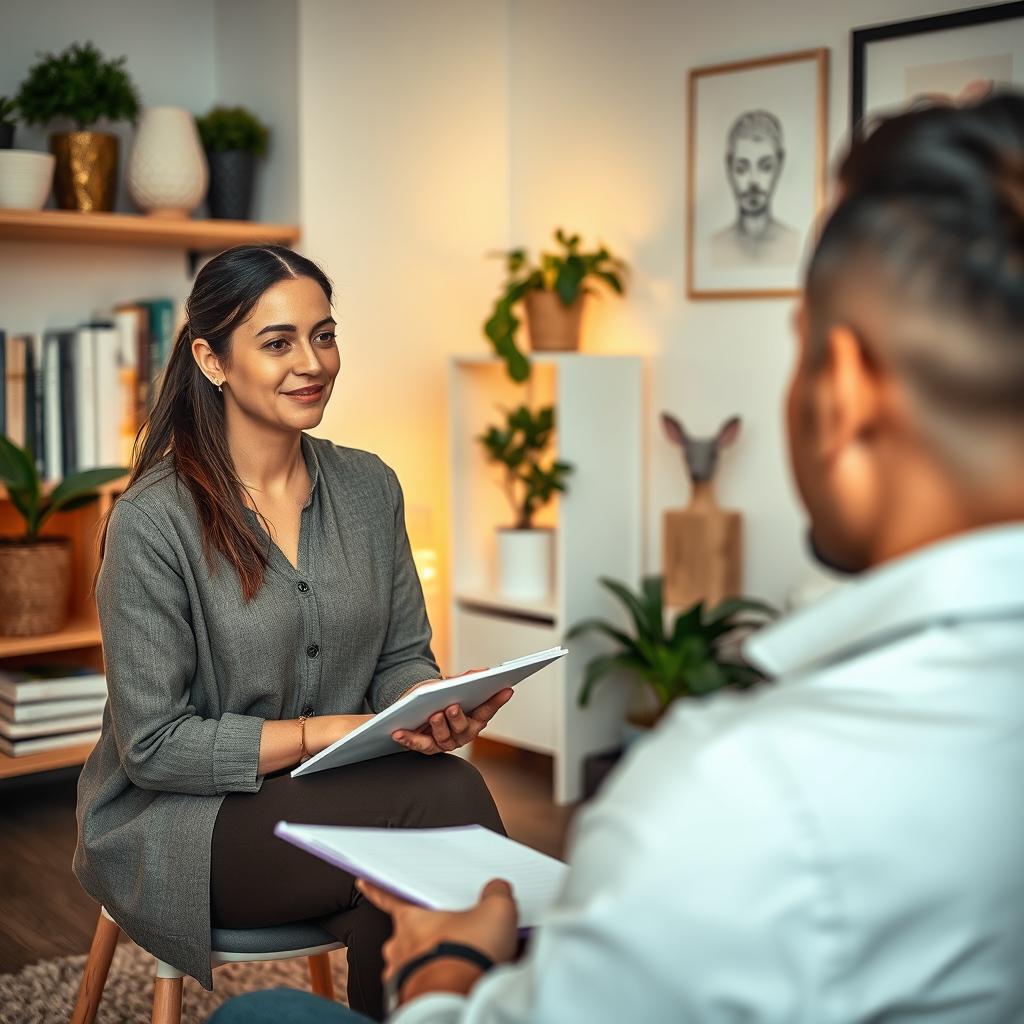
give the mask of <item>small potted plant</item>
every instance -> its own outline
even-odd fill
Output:
[[[122,467],[97,468],[77,473],[58,483],[48,494],[44,493],[32,455],[0,435],[0,483],[6,487],[8,499],[25,520],[27,532],[21,537],[0,539],[0,636],[26,636],[60,631],[68,620],[71,579],[71,541],[65,537],[39,537],[40,529],[55,512],[73,510],[89,504],[98,497],[95,488],[125,475],[128,471]]]
[[[17,104],[13,99],[5,96],[0,96],[0,149],[12,149],[13,147],[16,124]]]
[[[62,209],[90,212],[113,210],[116,193],[119,141],[115,134],[92,130],[100,120],[135,122],[139,107],[138,93],[124,68],[125,58],[107,61],[91,41],[83,45],[74,43],[58,55],[46,54],[30,70],[18,93],[17,102],[23,121],[30,125],[47,125],[57,121],[73,121],[76,130],[54,132],[50,137],[50,150],[56,157],[55,193],[58,206]]]
[[[542,252],[538,264],[531,264],[524,249],[515,249],[502,254],[506,262],[507,278],[490,317],[484,324],[484,332],[499,356],[505,359],[510,376],[516,381],[526,381],[530,371],[529,362],[517,346],[515,335],[520,322],[513,311],[520,301],[525,303],[531,347],[536,351],[573,351],[579,348],[580,327],[585,298],[591,291],[590,282],[601,282],[620,295],[624,293],[625,263],[611,255],[605,246],[588,253],[579,251],[580,238],[578,234],[567,236],[559,227],[554,236],[563,251],[558,253]]]
[[[651,727],[677,698],[701,697],[727,687],[746,688],[761,680],[759,673],[743,662],[738,651],[738,639],[776,617],[777,611],[765,602],[733,596],[708,609],[702,600],[677,614],[670,628],[666,628],[662,576],[646,577],[638,594],[619,581],[602,577],[600,582],[627,608],[633,629],[632,633],[602,619],[591,618],[574,625],[566,635],[566,640],[594,631],[613,641],[618,649],[592,658],[586,666],[578,703],[586,707],[597,683],[609,675],[627,675],[644,682],[654,705],[647,714],[634,712],[629,717],[635,731]]]
[[[268,148],[269,129],[244,107],[215,106],[204,116],[197,119],[197,125],[209,166],[210,174],[207,200],[210,218],[248,220],[251,214],[256,158],[264,156]]]
[[[478,438],[489,460],[502,466],[504,471],[503,487],[515,516],[515,522],[511,527],[499,529],[498,558],[499,589],[505,597],[529,601],[544,600],[552,592],[553,551],[553,532],[548,528],[537,528],[533,522],[535,514],[559,492],[566,491],[566,477],[574,470],[570,463],[545,457],[555,429],[555,415],[553,407],[544,407],[535,412],[524,404],[507,413],[506,422],[501,426],[491,426]]]

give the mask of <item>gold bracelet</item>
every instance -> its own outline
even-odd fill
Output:
[[[298,720],[300,727],[300,764],[308,760],[311,755],[306,746],[305,735],[305,725],[306,721],[309,716],[305,715],[301,715]]]

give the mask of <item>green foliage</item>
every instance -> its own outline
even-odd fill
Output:
[[[0,96],[0,124],[12,125],[16,123],[17,108],[17,104],[15,100],[5,96]]]
[[[256,156],[262,156],[266,154],[269,137],[269,129],[244,107],[215,106],[204,116],[196,119],[197,126],[204,148],[211,152],[218,152],[238,150],[248,152]]]
[[[565,477],[574,470],[571,464],[554,459],[544,464],[543,458],[555,430],[555,415],[553,407],[543,407],[534,414],[525,404],[508,412],[504,426],[492,426],[478,439],[484,447],[489,460],[503,466],[505,474],[505,491],[516,516],[515,528],[531,528],[533,515],[558,492],[566,491]]]
[[[670,629],[666,629],[663,601],[663,577],[651,576],[643,579],[641,591],[636,595],[619,581],[602,577],[600,582],[627,608],[633,629],[631,634],[597,617],[579,622],[567,633],[566,640],[594,631],[617,643],[618,650],[592,658],[586,668],[578,703],[585,707],[597,683],[608,674],[622,669],[639,676],[652,688],[663,712],[673,700],[685,696],[702,696],[729,686],[745,688],[761,680],[758,672],[735,658],[730,650],[741,631],[756,630],[778,615],[775,609],[760,601],[736,597],[728,598],[708,610],[702,601],[679,613]]]
[[[40,54],[40,60],[29,72],[19,91],[17,103],[25,123],[31,125],[44,125],[60,118],[72,119],[79,130],[87,130],[101,119],[135,121],[139,107],[138,93],[123,65],[126,57],[105,62],[102,54],[90,41],[83,45],[73,44],[59,55]]]
[[[6,487],[11,502],[26,521],[25,541],[34,541],[41,528],[53,513],[59,510],[68,511],[87,505],[98,497],[95,488],[126,475],[128,471],[125,467],[103,467],[79,472],[63,480],[48,494],[44,494],[33,459],[28,450],[17,446],[4,436],[0,436],[0,483]]]
[[[529,362],[516,345],[515,335],[520,322],[512,308],[531,290],[555,291],[563,305],[570,306],[583,294],[593,291],[586,283],[590,280],[601,281],[619,295],[624,294],[623,277],[627,268],[624,262],[612,256],[604,245],[592,253],[579,252],[580,235],[567,236],[560,227],[554,237],[564,250],[560,253],[541,253],[539,264],[530,264],[525,249],[515,249],[501,254],[506,262],[507,279],[490,317],[484,324],[484,333],[491,342],[497,355],[505,359],[510,377],[517,382],[526,381],[530,371]]]

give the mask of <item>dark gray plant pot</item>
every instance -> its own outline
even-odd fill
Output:
[[[207,198],[210,217],[216,219],[249,220],[251,214],[256,156],[245,151],[233,150],[207,153],[209,168],[209,184]]]
[[[14,140],[15,130],[15,125],[7,123],[0,123],[0,149],[12,149]]]

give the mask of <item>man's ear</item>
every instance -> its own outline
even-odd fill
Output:
[[[870,359],[856,332],[848,325],[838,324],[829,329],[825,364],[819,376],[817,391],[819,434],[823,454],[827,457],[834,456],[847,446],[870,437],[878,424],[883,404],[883,379]]]

